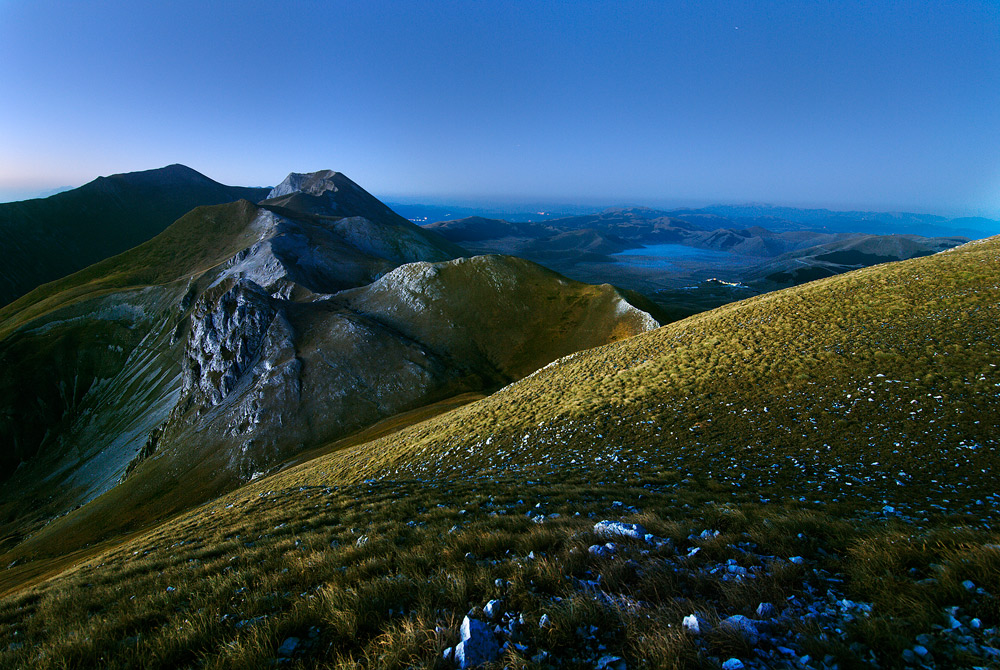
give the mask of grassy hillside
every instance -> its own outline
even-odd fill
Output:
[[[907,667],[903,654],[922,642],[940,667],[987,666],[1000,619],[996,599],[989,594],[1000,572],[997,532],[955,527],[955,519],[934,529],[916,529],[891,518],[859,518],[809,503],[762,504],[752,493],[680,482],[666,474],[628,483],[609,475],[593,479],[570,471],[557,477],[477,476],[432,481],[396,480],[357,485],[287,486],[266,479],[154,530],[95,553],[58,577],[0,599],[0,636],[13,641],[0,651],[0,662],[8,667],[237,668],[272,666],[354,668],[455,668],[442,654],[457,643],[464,614],[486,621],[483,605],[498,599],[501,640],[510,642],[492,668],[592,668],[607,656],[625,660],[628,668],[715,668],[734,656],[760,667]],[[612,556],[596,556],[587,547],[607,541],[594,533],[596,520],[638,522],[659,539],[655,548],[635,540],[617,540]],[[769,618],[763,639],[744,637],[721,624],[735,614],[762,622],[756,611],[760,602],[774,603],[780,614]],[[697,611],[708,634],[688,634],[681,621]]]
[[[370,285],[342,293],[335,301],[361,314],[370,315],[393,329],[468,364],[476,362],[496,371],[496,379],[505,382],[523,377],[561,356],[631,336],[659,325],[652,318],[631,306],[625,296],[611,285],[591,285],[569,280],[532,262],[508,256],[489,255],[465,258],[445,263],[412,263],[399,268]]]
[[[617,467],[667,468],[745,486],[819,490],[844,487],[843,491],[910,498],[933,495],[953,502],[966,501],[985,514],[993,507],[984,497],[994,482],[1000,424],[997,393],[1000,337],[997,330],[999,240],[991,239],[930,257],[874,267],[726,306],[637,337],[573,356],[452,415],[376,444],[337,465],[338,471],[365,477],[377,472],[421,473],[519,467],[552,471],[571,466],[604,469],[610,457]]]
[[[38,287],[12,303],[0,308],[0,340],[19,326],[55,309],[65,307],[79,301],[122,289],[161,284],[184,279],[203,272],[227,259],[254,241],[254,233],[248,226],[259,210],[255,205],[243,199],[232,203],[195,208],[180,218],[171,226],[151,239],[129,250],[96,263],[84,269]]]
[[[934,256],[871,268],[737,303],[631,338],[567,357],[495,394],[361,445],[350,445],[265,478],[117,546],[99,547],[71,570],[0,599],[0,635],[15,641],[0,657],[7,665],[142,667],[455,667],[442,656],[456,644],[464,614],[501,626],[496,641],[508,643],[494,666],[530,667],[719,667],[733,657],[752,667],[987,667],[1000,659],[1000,561],[996,483],[1000,375],[997,370],[1000,240],[990,239]],[[642,523],[647,540],[600,536],[595,521]],[[691,614],[701,620],[701,633],[693,633],[681,622]],[[499,599],[493,618],[481,607]]]

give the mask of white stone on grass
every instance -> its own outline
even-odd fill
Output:
[[[483,611],[488,618],[492,619],[498,616],[500,612],[502,601],[498,599],[492,599],[483,607]]]
[[[623,537],[637,539],[645,542],[647,533],[646,529],[642,526],[638,524],[630,524],[617,521],[603,520],[594,525],[594,533],[599,537],[607,539],[614,539]]]
[[[712,628],[705,618],[697,614],[690,614],[692,615],[685,616],[682,622],[683,627],[690,633],[697,635],[706,633]]]
[[[463,621],[460,630],[461,641],[454,649],[455,660],[459,667],[465,669],[491,662],[497,658],[500,650],[495,637],[484,622],[466,616]]]

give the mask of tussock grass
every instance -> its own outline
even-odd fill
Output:
[[[528,485],[516,478],[450,480],[438,482],[399,481],[321,488],[269,489],[269,493],[241,491],[185,515],[51,580],[0,600],[0,637],[12,641],[0,653],[3,667],[262,667],[283,658],[294,667],[446,668],[440,652],[458,641],[457,630],[464,614],[498,597],[506,610],[525,615],[518,632],[527,650],[507,649],[499,664],[539,667],[532,659],[542,649],[568,667],[585,667],[594,654],[621,655],[631,667],[710,667],[720,659],[753,654],[752,644],[720,627],[699,641],[681,628],[682,617],[698,611],[714,624],[735,613],[752,617],[759,602],[785,603],[832,586],[842,597],[872,603],[872,616],[858,619],[842,640],[806,621],[792,626],[806,647],[849,664],[859,647],[887,665],[919,635],[941,624],[944,608],[958,606],[964,617],[979,617],[983,629],[1000,624],[996,600],[963,587],[965,579],[984,586],[1000,583],[1000,551],[987,546],[1000,540],[996,532],[970,528],[908,528],[893,519],[845,518],[790,501],[763,504],[743,490],[720,492],[694,482],[643,486],[615,480],[591,487],[571,477],[551,477]],[[658,548],[623,539],[611,559],[589,555],[594,521],[607,518],[638,522],[671,543]],[[732,558],[761,577],[729,582],[711,571]],[[277,651],[290,636],[301,641],[295,653],[281,658]],[[719,536],[689,539],[705,530],[719,530]],[[787,562],[790,555],[805,556],[804,566]],[[551,619],[551,627],[537,627],[543,613]],[[529,520],[528,513],[547,515],[542,522]],[[933,573],[936,584],[919,582]]]

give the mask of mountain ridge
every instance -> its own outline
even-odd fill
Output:
[[[227,490],[308,448],[346,436],[389,417],[462,394],[492,390],[569,353],[656,327],[658,323],[611,286],[592,287],[570,281],[527,261],[497,256],[458,260],[465,251],[397,216],[342,174],[326,171],[290,177],[274,198],[196,208],[147,243],[33,291],[0,311],[0,441],[6,447],[0,452],[8,493],[0,502],[5,519],[27,514],[37,524],[46,515],[101,496],[143,498],[142,509],[161,515]],[[310,192],[288,190],[301,184]]]
[[[266,195],[269,189],[225,186],[183,165],[175,164],[162,168],[100,177],[80,187],[44,198],[0,204],[0,231],[6,252],[4,268],[0,272],[0,305],[6,305],[37,286],[61,277],[137,245],[153,237],[194,207],[246,199],[255,201]]]

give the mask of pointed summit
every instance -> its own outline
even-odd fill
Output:
[[[325,235],[332,234],[356,250],[373,257],[389,261],[393,266],[407,262],[448,260],[467,254],[464,250],[433,232],[425,230],[402,217],[343,174],[332,170],[324,170],[310,173],[290,173],[259,205],[284,220],[292,220],[314,226]]]
[[[275,212],[278,208],[292,212],[323,217],[362,217],[380,223],[398,225],[405,220],[342,173],[331,170],[323,170],[310,173],[290,173],[280,184],[270,191],[268,199],[260,203]]]
[[[339,187],[347,184],[356,189],[361,189],[355,183],[341,173],[331,170],[321,170],[316,172],[306,173],[300,173],[292,172],[277,186],[270,191],[268,199],[276,198],[298,192],[319,196],[329,191],[337,191]]]

